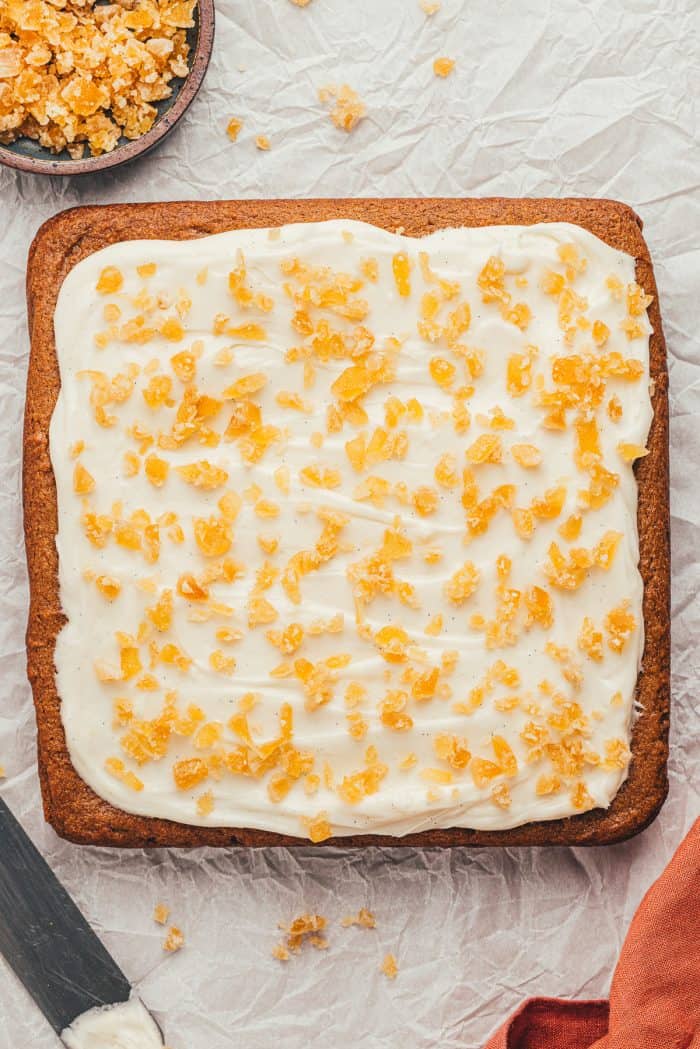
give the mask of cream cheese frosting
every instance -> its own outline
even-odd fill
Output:
[[[627,774],[634,696],[644,639],[633,460],[643,453],[650,423],[647,298],[635,282],[635,261],[576,225],[445,229],[418,240],[362,223],[339,221],[229,232],[190,241],[132,241],[115,244],[81,261],[64,280],[54,317],[62,389],[51,422],[50,447],[57,488],[60,597],[67,621],[57,640],[55,662],[68,748],[76,770],[97,793],[124,811],[205,826],[250,827],[312,838],[370,832],[398,835],[436,827],[501,829],[609,805]]]
[[[161,1049],[163,1042],[160,1032],[154,1020],[138,997],[132,996],[128,1001],[109,1006],[93,1008],[75,1019],[72,1024],[61,1033],[61,1040],[68,1049]]]

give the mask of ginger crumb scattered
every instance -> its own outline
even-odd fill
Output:
[[[286,934],[284,942],[274,945],[272,952],[273,956],[279,960],[284,961],[289,960],[290,955],[300,953],[302,946],[306,943],[319,950],[324,950],[328,948],[328,942],[322,934],[326,927],[327,921],[322,915],[306,913],[296,918],[287,926],[281,922],[279,926]]]
[[[167,923],[170,913],[170,908],[165,904],[161,902],[156,905],[153,914],[153,920],[160,925],[164,925]]]
[[[445,57],[441,57],[434,60],[433,65],[433,69],[434,73],[437,77],[444,78],[448,77],[452,72],[455,65],[455,60]]]
[[[262,151],[268,151],[270,148],[270,141],[268,137],[264,135],[257,135],[255,139],[255,143],[257,148]]]
[[[0,765],[0,779],[2,779],[6,778],[6,773],[4,765]]]
[[[366,114],[366,107],[358,94],[349,85],[345,84],[340,86],[328,85],[319,89],[319,100],[323,103],[328,103],[332,100],[336,100],[330,112],[331,119],[337,128],[350,132]]]
[[[185,940],[184,935],[180,928],[176,926],[171,926],[168,930],[163,946],[163,950],[170,953],[174,953],[178,951],[184,946]]]
[[[389,952],[385,957],[380,968],[380,970],[387,978],[391,980],[395,979],[398,972],[398,967],[396,959],[394,955]]]
[[[376,928],[376,920],[374,914],[365,908],[361,908],[356,915],[350,915],[346,916],[341,919],[341,924],[345,929],[355,925],[363,928],[370,929]]]
[[[296,6],[302,8],[307,7],[312,0],[289,0]]]
[[[226,129],[228,135],[231,140],[235,142],[243,126],[243,121],[237,117],[232,117],[229,122]]]
[[[419,5],[422,11],[429,17],[430,17],[437,13],[441,8],[441,3],[437,0],[419,0]]]

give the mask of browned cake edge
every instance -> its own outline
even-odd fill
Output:
[[[421,236],[445,227],[566,221],[580,225],[614,247],[635,256],[638,283],[654,297],[648,313],[654,330],[649,344],[654,414],[648,446],[651,454],[638,461],[640,564],[644,585],[645,646],[636,697],[640,713],[633,727],[631,773],[610,806],[560,820],[534,822],[504,831],[434,829],[401,837],[364,834],[327,840],[322,846],[452,846],[599,845],[621,841],[641,831],[655,818],[666,796],[670,689],[670,575],[668,441],[668,386],[665,345],[654,273],[639,217],[626,205],[605,199],[336,199],[159,203],[81,207],[62,212],[42,225],[30,249],[27,273],[28,314],[31,343],[25,418],[23,484],[25,532],[30,586],[27,656],[38,727],[38,762],[45,816],[60,836],[76,842],[105,846],[309,846],[306,839],[246,828],[206,828],[129,814],[105,802],[79,776],[71,762],[63,730],[54,669],[54,646],[63,622],[58,582],[56,486],[49,455],[49,424],[60,386],[52,319],[59,290],[68,271],[88,255],[114,242],[133,239],[190,239],[231,229],[340,218],[363,220],[391,230],[402,227],[407,235]]]

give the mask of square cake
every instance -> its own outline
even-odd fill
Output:
[[[667,419],[664,347],[651,267],[636,216],[624,206],[602,201],[285,201],[76,209],[42,227],[28,267],[32,343],[25,450],[25,509],[32,598],[28,650],[39,723],[40,767],[47,816],[61,834],[99,844],[279,844],[328,841],[439,844],[600,843],[628,836],[651,820],[664,798],[668,692],[668,538]]]

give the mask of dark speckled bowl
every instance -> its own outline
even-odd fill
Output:
[[[66,151],[55,155],[32,139],[22,138],[7,146],[0,146],[0,163],[29,173],[55,175],[75,175],[92,173],[119,166],[149,151],[164,139],[186,111],[200,88],[210,60],[214,38],[214,0],[200,0],[194,12],[195,25],[187,33],[190,46],[188,76],[171,80],[172,93],[170,97],[155,103],[159,113],[151,130],[135,140],[121,139],[113,151],[99,156],[87,156],[79,160],[73,160]]]

